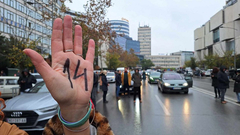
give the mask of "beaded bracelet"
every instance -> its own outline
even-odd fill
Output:
[[[86,122],[89,118],[92,106],[92,104],[90,100],[89,103],[90,101],[90,106],[88,111],[86,115],[80,120],[76,122],[69,122],[63,119],[63,116],[62,118],[61,114],[60,107],[58,111],[58,116],[61,122],[67,127],[74,128],[75,127],[79,127],[86,123]]]

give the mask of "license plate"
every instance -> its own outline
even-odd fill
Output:
[[[8,118],[7,121],[9,123],[27,123],[27,119],[25,118]]]
[[[180,90],[182,88],[172,88],[175,90]]]
[[[155,81],[159,81],[157,78]]]

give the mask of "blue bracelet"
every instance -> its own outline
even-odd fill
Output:
[[[86,123],[86,122],[89,118],[92,106],[92,104],[90,100],[89,103],[90,101],[90,106],[88,111],[86,115],[80,120],[76,122],[69,122],[65,120],[62,118],[60,108],[59,108],[58,112],[58,116],[60,120],[65,126],[73,128],[75,127],[79,127]]]

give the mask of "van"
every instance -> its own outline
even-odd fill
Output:
[[[116,71],[121,70],[119,71],[124,72],[125,67],[124,69],[124,67],[118,67],[116,70]]]
[[[19,86],[17,80],[18,82],[19,77],[11,76],[0,76],[0,90],[2,94],[1,93],[1,97],[5,98],[9,98],[15,96],[19,94]],[[12,88],[16,88],[16,91],[13,91]]]

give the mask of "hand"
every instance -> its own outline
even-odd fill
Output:
[[[40,73],[44,80],[48,89],[53,97],[58,103],[61,109],[61,113],[64,119],[70,122],[75,122],[83,118],[86,114],[93,84],[93,64],[95,49],[95,44],[93,40],[89,40],[88,50],[85,61],[80,55],[82,55],[82,29],[79,25],[75,26],[74,44],[72,38],[72,20],[71,16],[64,16],[64,22],[62,25],[62,20],[59,18],[55,19],[53,26],[51,51],[52,53],[52,67],[50,67],[40,54],[30,49],[25,49],[24,52],[30,57],[32,62],[35,66],[38,72]],[[79,75],[83,75],[79,77]]]

